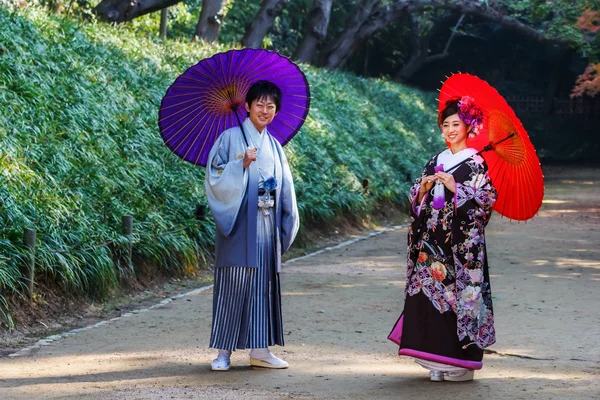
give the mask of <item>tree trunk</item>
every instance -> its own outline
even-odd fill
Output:
[[[346,21],[345,28],[341,35],[330,44],[323,52],[323,65],[328,68],[333,69],[342,67],[355,48],[357,44],[356,36],[358,31],[380,4],[380,0],[362,0],[355,9],[355,11]]]
[[[326,38],[328,25],[329,23],[332,5],[332,0],[314,0],[312,8],[306,20],[306,25],[303,38],[296,50],[295,59],[300,62],[310,63],[314,57],[317,49],[318,44]]]
[[[393,21],[405,15],[423,11],[428,8],[435,8],[459,12],[463,14],[479,17],[496,23],[542,43],[568,44],[566,40],[549,38],[534,28],[514,18],[505,15],[493,7],[479,1],[473,0],[397,0],[385,5],[379,0],[362,0],[356,10],[355,14],[349,18],[344,31],[329,47],[324,57],[323,66],[332,69],[341,68],[360,43]]]
[[[159,36],[162,40],[166,39],[167,34],[168,16],[168,10],[169,9],[165,8],[161,10],[160,26],[159,31]]]
[[[430,39],[431,35],[421,35],[421,26],[418,22],[417,18],[412,14],[408,19],[410,27],[410,39],[412,50],[410,57],[399,72],[394,76],[394,81],[401,82],[407,82],[422,66],[425,62],[430,43]]]
[[[415,74],[426,64],[427,55],[419,49],[413,53],[408,61],[402,68],[394,78],[394,81],[398,82],[407,83],[412,77]]]
[[[213,42],[217,40],[219,35],[222,20],[222,16],[219,15],[221,11],[223,3],[223,0],[202,0],[202,7],[198,22],[197,24],[194,38],[201,39],[209,42]]]
[[[421,28],[416,19],[411,15],[410,19],[412,28],[411,33],[413,52],[409,60],[395,77],[394,81],[407,82],[424,66],[432,62],[446,58],[449,54],[449,49],[458,29],[462,23],[465,16],[463,13],[455,25],[450,36],[447,41],[445,46],[441,53],[429,55],[431,38],[443,29],[449,28],[448,24],[454,18],[449,16],[444,16],[442,20],[435,22],[426,34],[420,34]]]
[[[558,89],[561,76],[560,72],[561,72],[564,63],[570,53],[568,47],[560,47],[558,50],[558,54],[554,55],[551,77],[545,93],[544,100],[543,111],[544,115],[551,115],[553,112],[554,104],[554,100],[556,96]]]
[[[290,0],[263,0],[260,10],[251,24],[247,29],[241,41],[243,47],[260,48],[264,38],[269,30],[272,26],[276,17],[279,16]]]
[[[163,9],[181,2],[183,0],[102,0],[93,10],[100,20],[107,22],[120,23],[132,20],[140,16]]]

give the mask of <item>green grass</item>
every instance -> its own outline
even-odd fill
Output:
[[[6,298],[23,293],[23,271],[28,256],[21,244],[24,228],[37,229],[36,281],[57,286],[67,293],[103,299],[125,279],[134,279],[136,270],[123,261],[128,242],[120,233],[122,215],[134,215],[134,261],[155,266],[168,274],[184,274],[210,261],[215,227],[211,218],[199,222],[192,217],[197,203],[204,204],[203,169],[181,161],[164,147],[157,128],[157,113],[162,96],[177,75],[199,60],[232,47],[215,44],[199,44],[169,40],[163,43],[130,27],[67,19],[32,7],[14,13],[0,7],[0,127],[0,318],[6,326],[12,324]],[[347,214],[367,216],[381,203],[403,203],[410,183],[431,153],[443,146],[434,124],[435,101],[432,95],[380,80],[367,80],[344,73],[319,70],[308,66],[304,68],[312,88],[312,108],[306,124],[286,149],[295,177],[302,220],[320,223]],[[363,194],[362,179],[370,180],[370,195]]]

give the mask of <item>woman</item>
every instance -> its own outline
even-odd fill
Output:
[[[411,225],[408,235],[408,255],[404,310],[389,338],[400,346],[399,354],[413,357],[417,363],[430,370],[430,380],[435,381],[464,381],[473,379],[474,370],[482,368],[483,349],[495,342],[495,335],[484,230],[490,218],[496,192],[488,175],[486,163],[476,150],[467,147],[467,138],[476,135],[482,128],[483,114],[472,98],[466,96],[448,101],[437,119],[449,148],[432,158],[410,191],[411,213]]]
[[[214,281],[213,316],[210,346],[219,350],[217,358],[211,363],[211,370],[224,371],[230,369],[230,354],[237,349],[250,349],[250,365],[268,368],[288,368],[288,363],[273,355],[267,347],[275,345],[284,346],[279,277],[282,256],[292,243],[299,228],[297,207],[291,173],[287,160],[280,144],[271,136],[266,127],[280,110],[282,93],[276,85],[268,81],[258,81],[250,87],[246,97],[246,109],[249,117],[243,122],[243,131],[238,126],[223,132],[216,141],[208,157],[205,184],[208,202],[216,222],[216,264]]]

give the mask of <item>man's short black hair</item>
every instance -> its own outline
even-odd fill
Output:
[[[265,80],[261,80],[254,83],[249,89],[246,96],[246,103],[251,107],[253,102],[257,100],[263,100],[267,98],[271,98],[276,106],[276,112],[279,112],[281,104],[282,93],[281,90],[277,85],[270,81]]]

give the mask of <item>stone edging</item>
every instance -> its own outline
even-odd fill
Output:
[[[122,314],[121,316],[106,320],[81,328],[74,329],[61,334],[54,335],[44,338],[29,346],[7,356],[12,358],[26,356],[39,349],[43,346],[47,346],[63,338],[72,336],[82,332],[102,326],[121,319],[130,317],[132,315],[150,311],[150,310],[163,307],[180,298],[204,292],[213,288],[213,285],[209,285],[184,293],[172,296],[159,302],[147,308],[136,310]],[[403,224],[375,231],[367,235],[340,243],[334,246],[327,247],[323,249],[295,258],[285,261],[283,265],[321,254],[333,250],[348,246],[357,242],[368,239],[381,234],[397,230],[409,225]]]

